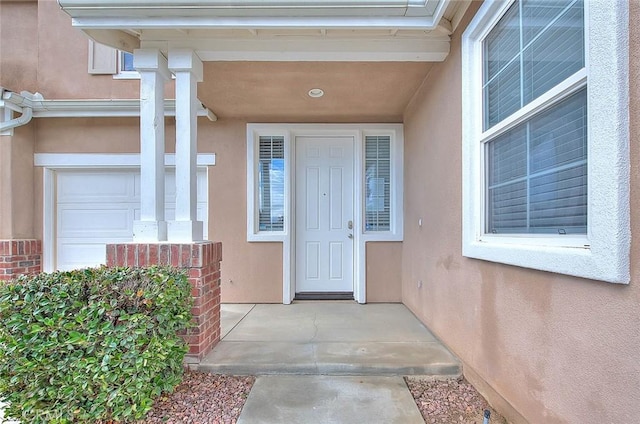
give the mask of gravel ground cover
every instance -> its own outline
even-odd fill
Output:
[[[482,424],[484,418],[483,413],[486,408],[491,412],[490,419],[490,424],[507,424],[506,420],[488,405],[485,399],[478,393],[474,387],[463,378],[455,379],[428,379],[412,377],[405,378],[409,388],[424,419],[427,424],[450,424],[454,423],[469,424]]]
[[[255,381],[255,377],[249,376],[239,376],[217,375],[205,373],[186,372],[183,381],[171,394],[164,396],[155,403],[153,408],[141,424],[154,424],[158,423],[171,424],[232,424],[236,422],[252,387]]]

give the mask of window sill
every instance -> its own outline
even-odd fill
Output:
[[[139,80],[140,76],[139,72],[135,71],[124,71],[113,75],[113,79],[124,80],[133,80],[135,79]]]
[[[271,232],[272,233],[266,232],[261,232],[257,233],[249,233],[247,237],[247,242],[284,242],[288,235],[284,232],[275,233]]]
[[[628,284],[629,280],[628,258],[624,258],[624,252],[595,246],[577,245],[560,245],[558,240],[553,244],[548,241],[526,239],[506,240],[503,236],[500,241],[486,239],[464,243],[462,251],[463,256],[493,262],[584,278],[613,283]]]

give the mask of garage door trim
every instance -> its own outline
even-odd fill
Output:
[[[56,202],[56,171],[73,169],[82,170],[99,170],[135,169],[140,167],[140,154],[68,154],[40,153],[34,155],[34,164],[43,168],[43,245],[42,268],[44,272],[51,272],[55,270],[56,256],[56,219],[55,212],[57,207]],[[215,154],[197,154],[197,167],[215,166]],[[175,154],[165,154],[165,166],[170,167],[175,166]]]

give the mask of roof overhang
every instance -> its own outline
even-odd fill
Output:
[[[122,28],[133,24],[145,28],[162,28],[168,25],[215,28],[297,28],[301,27],[350,28],[403,28],[429,30],[435,29],[450,0],[325,0],[321,2],[306,0],[257,0],[198,0],[58,0],[61,7],[81,25],[110,25],[114,28]]]
[[[451,19],[443,15],[466,10],[469,0],[328,0],[322,1],[298,0],[58,0],[59,5],[72,19],[73,26],[82,30],[97,41],[127,51],[147,47],[165,49],[176,48],[193,48],[203,60],[353,60],[376,61],[443,61],[449,50],[449,36],[453,28]]]

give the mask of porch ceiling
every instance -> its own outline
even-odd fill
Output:
[[[321,1],[299,0],[58,0],[62,9],[72,17],[72,24],[99,42],[129,52],[139,48],[158,49],[165,54],[174,49],[193,49],[204,63],[204,82],[198,85],[198,98],[220,118],[242,118],[256,122],[401,122],[404,110],[431,67],[432,62],[445,60],[449,52],[450,37],[470,4],[469,0],[333,0]],[[307,93],[313,88],[321,88],[325,94],[322,98],[310,98]]]
[[[409,101],[426,76],[433,64],[424,62],[206,62],[204,66],[204,82],[198,85],[198,98],[220,118],[240,118],[255,122],[402,122],[402,115]],[[320,98],[312,98],[307,94],[311,88],[321,88],[326,93]]]

